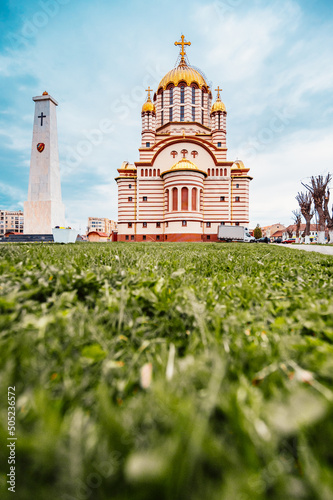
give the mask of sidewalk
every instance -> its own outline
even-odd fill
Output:
[[[301,244],[275,244],[281,247],[285,247],[298,249],[306,251],[315,252],[316,252],[327,255],[332,255],[333,257],[333,246],[320,245],[316,245],[310,244],[311,245]]]

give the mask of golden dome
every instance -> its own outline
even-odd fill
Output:
[[[44,91],[42,95],[48,95],[48,92],[46,91]]]
[[[143,113],[146,112],[156,113],[156,109],[154,104],[152,103],[150,98],[148,98],[146,102],[144,104],[142,108],[142,111]]]
[[[196,70],[188,65],[184,62],[177,67],[168,72],[161,81],[158,88],[162,88],[165,90],[168,84],[172,83],[176,86],[183,81],[189,86],[193,83],[197,83],[200,89],[204,86],[208,89],[208,86],[205,80],[201,74]]]
[[[240,160],[236,160],[232,166],[232,170],[244,170],[245,168],[244,163]]]
[[[212,113],[220,111],[222,112],[226,112],[226,108],[224,104],[221,100],[220,98],[217,98],[216,102],[214,103],[212,107],[211,112]]]
[[[124,161],[121,166],[119,170],[125,170],[123,169],[128,170],[126,169],[131,170],[136,170],[136,166],[134,164],[130,164],[128,161]]]
[[[161,176],[162,176],[167,173],[170,173],[176,171],[182,171],[187,170],[196,171],[204,174],[207,175],[205,171],[200,170],[194,163],[189,160],[185,158],[183,158],[172,166],[169,170],[162,172]]]

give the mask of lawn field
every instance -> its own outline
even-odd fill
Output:
[[[1,499],[39,500],[333,500],[333,257],[265,245],[233,244],[92,244],[85,243],[73,245],[0,245],[0,381]],[[9,468],[7,387],[15,387],[15,465],[16,485],[15,494],[7,490]]]

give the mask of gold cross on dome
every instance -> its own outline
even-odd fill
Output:
[[[150,100],[151,99],[150,94],[152,90],[149,85],[147,90],[146,88],[146,90],[148,93],[148,100]]]
[[[220,92],[222,92],[222,89],[220,89],[219,85],[217,89],[214,90],[218,92],[218,96],[217,96],[219,100],[220,96]]]
[[[182,49],[180,53],[181,57],[181,62],[184,62],[185,60],[184,55],[185,57],[186,53],[184,49],[185,47],[185,45],[190,46],[191,44],[191,42],[184,42],[185,38],[183,34],[181,37],[182,42],[175,42],[175,46],[177,46],[181,45],[182,47]]]

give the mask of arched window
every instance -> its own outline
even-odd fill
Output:
[[[169,121],[172,122],[173,120],[173,109],[171,106],[169,109]]]
[[[221,115],[222,114],[218,113],[218,130],[222,129],[221,128]]]
[[[167,188],[166,193],[166,211],[169,212],[169,191]]]
[[[210,176],[210,168],[208,168],[208,176]]]
[[[227,170],[225,167],[224,172],[224,176],[227,176]]]
[[[183,211],[187,211],[188,209],[188,189],[187,187],[183,187],[181,190],[181,210]]]
[[[195,87],[192,87],[192,104],[195,104],[195,89],[196,91]]]
[[[177,211],[178,209],[178,190],[175,186],[172,190],[172,209],[173,211]]]
[[[144,169],[141,169],[141,176],[144,176]]]
[[[181,86],[180,91],[180,96],[181,100],[180,101],[181,103],[185,103],[185,87],[183,86]]]
[[[164,113],[165,112],[161,111],[161,125],[163,125],[164,121]]]
[[[164,106],[164,95],[162,90],[161,95],[161,108],[165,107]]]
[[[145,176],[148,176],[148,169],[145,169]]]
[[[170,90],[170,105],[174,104],[173,103],[173,87],[171,87]]]
[[[152,176],[152,169],[149,169],[149,176]]]
[[[220,172],[220,176],[223,176],[223,170],[221,167]]]
[[[202,91],[202,93],[201,106],[204,107],[204,91]]]
[[[193,188],[192,191],[192,211],[197,211],[197,188]]]
[[[156,176],[156,169],[154,169],[153,172],[153,176]]]
[[[200,189],[200,211],[203,211],[203,191],[204,190]]]
[[[160,169],[157,170],[157,175],[160,176]]]

